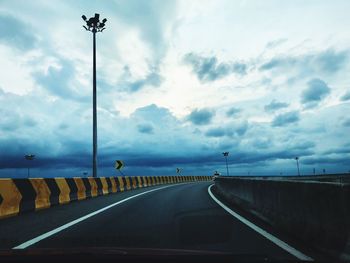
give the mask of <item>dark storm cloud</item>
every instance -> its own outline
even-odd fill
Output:
[[[285,126],[291,123],[293,123],[298,122],[300,118],[299,113],[298,111],[293,111],[289,112],[277,115],[273,120],[272,122],[272,126],[277,127]]]
[[[67,169],[73,167],[87,169],[91,169],[91,141],[86,140],[75,136],[63,136],[62,132],[69,132],[70,125],[60,123],[56,125],[63,128],[55,131],[57,137],[48,136],[53,132],[44,133],[40,136],[34,138],[28,137],[19,141],[17,137],[10,139],[0,139],[0,143],[2,146],[2,152],[6,153],[6,156],[0,160],[0,168],[26,168],[28,163],[23,156],[27,153],[31,153],[36,154],[37,158],[31,163],[32,167],[43,168]],[[222,164],[222,158],[221,153],[222,143],[216,147],[207,147],[208,150],[199,152],[195,143],[191,150],[185,153],[180,151],[188,142],[177,144],[171,152],[164,152],[163,148],[159,149],[156,142],[152,148],[137,138],[132,138],[131,145],[128,141],[124,146],[115,142],[111,147],[111,151],[107,151],[106,148],[101,146],[99,154],[99,166],[108,169],[112,166],[116,156],[124,161],[131,170],[135,167],[142,167],[146,168],[155,167],[163,168],[178,165],[199,165],[214,166]],[[240,150],[236,149],[237,158],[233,163],[255,165],[258,163],[276,159],[285,159],[298,154],[299,156],[310,154],[310,150],[300,146],[296,145],[292,147],[287,147],[282,151],[271,151],[265,150],[261,152]],[[155,105],[149,105],[135,111],[131,118],[146,118],[153,124],[152,120],[158,120],[158,123],[163,123],[164,120],[172,120],[172,116],[168,109],[159,107]],[[237,134],[246,129],[244,124],[237,123],[225,128],[228,131],[230,127],[233,130],[238,129]],[[152,152],[153,147],[157,152]],[[170,147],[166,145],[163,147]]]
[[[12,47],[25,51],[29,50],[35,47],[37,40],[33,34],[31,29],[29,25],[23,21],[16,19],[15,17],[3,14],[0,14],[0,41]]]
[[[309,157],[301,159],[300,158],[300,162],[303,164],[310,165],[317,165],[324,164],[322,165],[329,164],[335,164],[349,166],[350,164],[350,160],[348,157],[344,156],[339,156],[335,157],[329,156],[323,156],[319,157]]]
[[[184,56],[184,62],[192,66],[193,73],[194,72],[200,81],[214,81],[225,77],[233,73],[240,75],[245,75],[247,68],[246,64],[242,63],[219,63],[217,58],[214,56],[210,57],[206,57],[198,55],[194,53],[189,53]]]
[[[24,155],[28,153],[33,153],[35,152],[26,152],[24,153],[19,153],[16,155],[7,155],[3,157],[0,161],[0,165],[2,169],[7,168],[27,168],[28,166],[38,168],[52,168],[52,167],[56,169],[72,167],[87,168],[91,168],[91,155],[86,153],[75,154],[58,156],[54,157],[47,156],[46,154],[39,154],[35,153],[35,160],[29,162],[29,161],[24,158]],[[54,176],[59,177],[59,174]]]
[[[296,143],[293,145],[293,149],[297,150],[301,150],[313,148],[317,145],[314,142],[310,141],[305,141],[303,142]]]
[[[287,103],[281,102],[275,101],[277,100],[272,100],[270,103],[264,106],[264,110],[267,112],[271,112],[275,111],[279,109],[288,107],[290,105]]]
[[[36,167],[48,168],[49,167],[61,168],[74,167],[90,167],[91,159],[91,153],[90,155],[91,147],[90,143],[73,137],[58,137],[53,140],[51,136],[46,135],[41,138],[39,137],[25,137],[19,140],[15,137],[4,139],[0,139],[0,145],[2,146],[3,158],[0,158],[0,168],[19,168],[28,166],[28,161],[24,159],[24,154],[36,154],[35,160],[30,163],[31,166]]]
[[[308,149],[298,150],[292,149],[294,148],[288,148],[290,149],[268,152],[247,152],[239,153],[236,158],[237,158],[237,162],[235,163],[244,163],[249,164],[249,163],[253,164],[253,163],[270,161],[280,159],[284,160],[287,159],[294,159],[296,155],[297,156],[309,156],[313,154],[314,152]]]
[[[196,109],[191,112],[187,117],[189,121],[196,125],[205,125],[210,123],[212,119],[215,114],[213,111],[203,108],[205,109]]]
[[[205,134],[205,136],[210,137],[222,137],[226,135],[226,132],[224,128],[220,128],[220,127],[218,128],[212,128],[208,130]]]
[[[255,147],[259,149],[268,149],[272,144],[270,140],[265,138],[258,138],[254,140],[253,145]]]
[[[302,92],[301,97],[301,102],[304,104],[312,103],[317,104],[322,100],[330,93],[330,89],[326,83],[322,80],[317,78],[311,80],[307,83],[308,87]]]
[[[148,134],[152,134],[153,132],[153,126],[149,124],[140,124],[136,126],[138,127],[137,128],[140,133]]]
[[[34,94],[23,96],[10,93],[6,93],[0,96],[0,114],[3,116],[0,119],[0,142],[1,148],[0,169],[28,167],[28,161],[24,160],[24,155],[31,153],[36,155],[35,160],[29,164],[34,167],[51,168],[61,167],[65,169],[67,168],[83,166],[89,164],[91,159],[84,159],[86,155],[90,156],[91,146],[91,141],[84,138],[87,133],[83,118],[77,114],[71,106],[73,102],[67,102],[63,103],[59,99],[54,102],[49,102],[39,96],[34,98]],[[71,130],[66,131],[58,128],[61,122],[61,112],[66,122],[74,123]],[[2,108],[4,100],[9,110]],[[65,109],[69,109],[68,115],[61,111]],[[55,120],[58,122],[55,126]]]
[[[127,164],[131,166],[152,167],[170,167],[176,165],[207,165],[209,166],[222,165],[222,155],[221,153],[222,149],[212,149],[213,153],[189,153],[185,155],[168,155],[163,153],[161,154],[148,154],[133,152],[127,152],[123,158]],[[233,164],[249,164],[253,166],[255,164],[278,159],[292,159],[296,156],[309,156],[313,154],[313,151],[307,148],[303,149],[297,149],[293,147],[287,147],[283,150],[265,151],[248,151],[237,149],[235,151],[235,158],[228,161]]]
[[[175,165],[194,164],[202,164],[204,163],[209,164],[219,159],[216,156],[212,154],[213,155],[181,156],[164,156],[164,154],[161,154],[157,155],[153,155],[145,156],[142,158],[137,158],[133,157],[132,159],[125,158],[129,164],[133,166],[154,167],[167,167]]]
[[[118,158],[124,160],[128,167],[140,166],[143,167],[170,167],[176,165],[222,165],[222,158],[220,149],[212,149],[214,153],[195,153],[179,154],[151,153],[145,149],[121,149]],[[87,149],[79,143],[74,143],[72,147],[77,147],[76,152],[51,156],[44,152],[36,150],[29,152],[36,154],[36,159],[30,163],[31,167],[44,168],[53,167],[57,169],[70,167],[91,168],[91,155]],[[293,159],[296,155],[301,156],[308,156],[314,153],[308,149],[294,149],[293,147],[282,150],[268,151],[247,151],[236,149],[234,159],[229,162],[239,164],[252,164],[279,159]],[[28,167],[28,162],[24,158],[23,148],[17,151],[7,155],[0,159],[0,166],[3,168],[24,168]],[[111,167],[115,160],[115,156],[101,150],[99,156],[99,167]]]
[[[237,135],[238,136],[243,136],[247,131],[249,127],[248,122],[246,121],[241,122],[233,123],[227,126],[227,135],[232,137],[233,136]]]
[[[340,147],[330,149],[324,152],[325,155],[334,154],[349,154],[350,152],[350,143],[344,145],[342,146],[338,146]]]

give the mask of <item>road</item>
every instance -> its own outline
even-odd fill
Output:
[[[234,217],[217,204],[208,193],[208,187],[211,183],[204,182],[152,187],[124,192],[77,202],[31,213],[23,214],[19,216],[0,220],[0,248],[12,248],[18,246],[33,248],[62,248],[85,247],[120,247],[161,248],[225,251],[236,254],[244,254],[265,255],[273,259],[295,259],[295,257]],[[53,230],[50,235],[42,235]],[[105,211],[97,211],[105,208]]]

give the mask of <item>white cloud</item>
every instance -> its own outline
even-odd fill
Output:
[[[27,57],[20,53],[6,46],[0,45],[1,69],[0,87],[4,90],[10,92],[21,95],[27,94],[31,90],[34,88],[34,82],[31,77],[31,68],[28,68]]]

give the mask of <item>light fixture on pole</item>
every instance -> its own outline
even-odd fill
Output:
[[[30,161],[34,160],[35,156],[36,155],[30,154],[28,154],[24,156],[25,159],[29,161]],[[27,172],[27,176],[29,179],[30,175],[30,167],[28,162]]]
[[[226,161],[227,175],[228,176],[229,176],[228,163],[227,158],[229,154],[229,152],[225,152],[221,153],[224,155]]]
[[[93,34],[93,177],[97,177],[97,111],[96,88],[96,33],[101,31],[102,33],[105,28],[105,24],[107,21],[106,17],[101,22],[99,19],[99,14],[95,13],[95,16],[89,19],[84,15],[83,14],[82,19],[86,22],[86,26],[82,26],[88,31],[92,32]]]
[[[300,176],[299,162],[299,157],[295,157],[295,159],[297,163],[298,176]]]

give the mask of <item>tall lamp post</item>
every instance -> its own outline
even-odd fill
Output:
[[[96,33],[98,32],[102,32],[105,28],[105,24],[107,20],[108,19],[104,18],[101,23],[99,19],[99,14],[95,13],[95,16],[90,18],[91,19],[87,19],[85,15],[82,16],[82,19],[86,22],[86,26],[82,26],[88,31],[92,32],[93,34],[93,177],[97,177],[97,110],[96,105],[97,107],[96,94]]]
[[[28,154],[24,156],[26,160],[30,161],[33,160],[34,160],[35,156],[36,155],[30,154]],[[30,176],[30,167],[28,162],[28,165],[27,172],[28,170],[27,174],[28,179]]]
[[[227,175],[228,177],[229,175],[228,165],[227,158],[229,154],[229,152],[224,152],[222,153],[224,156],[226,161]]]
[[[300,176],[299,162],[299,157],[295,157],[295,159],[297,163],[298,176]]]

